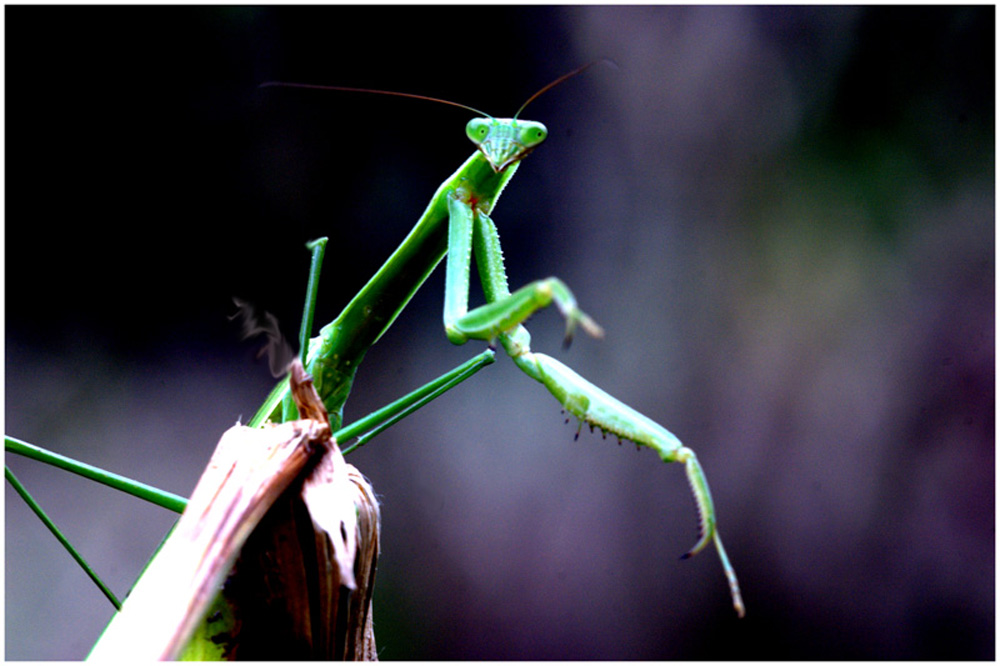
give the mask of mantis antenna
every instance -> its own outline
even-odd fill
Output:
[[[458,107],[471,111],[484,117],[492,118],[492,116],[473,107],[452,101],[419,94],[392,91],[376,89],[360,88],[340,86],[283,82],[266,82],[259,85],[259,88],[272,87],[285,87],[335,91],[368,93],[402,97],[435,102]]]
[[[605,58],[590,62],[559,77],[543,87],[533,94],[518,110],[512,118],[517,119],[522,111],[533,101],[541,95],[556,86],[577,75],[582,73],[591,67],[602,62],[616,67],[612,60]]]
[[[341,86],[272,81],[260,84],[258,88],[273,87],[284,87],[345,92],[355,92],[377,94],[409,98],[440,103],[465,109],[492,120],[493,116],[471,106],[440,98],[425,95],[384,90]],[[513,117],[516,120],[527,105],[552,88],[602,62],[615,66],[613,62],[607,58],[593,61],[575,69],[563,75],[546,85],[530,96]]]

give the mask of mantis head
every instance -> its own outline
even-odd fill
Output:
[[[541,122],[512,119],[500,119],[484,117],[472,119],[466,126],[466,134],[483,154],[495,172],[500,173],[512,164],[518,162],[544,141],[548,133],[547,129]]]
[[[599,62],[606,62],[613,64],[608,60],[600,60],[589,63],[561,76],[536,92],[522,105],[513,118],[499,119],[488,116],[473,119],[467,125],[466,134],[483,154],[495,172],[500,173],[509,166],[521,160],[545,140],[548,134],[547,128],[541,122],[518,120],[518,117],[528,104],[550,89],[588,69]]]

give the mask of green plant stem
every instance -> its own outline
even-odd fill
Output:
[[[306,248],[311,251],[311,261],[305,302],[299,337],[299,346],[302,365],[306,365],[309,344],[314,318],[316,300],[317,300],[319,278],[328,238],[322,237],[306,244]]]
[[[494,362],[496,353],[489,349],[387,406],[334,433],[338,442],[345,441],[364,433],[355,444],[345,449],[345,453],[357,448],[403,418],[470,377],[483,367]],[[5,436],[5,451],[20,455],[58,467],[104,484],[175,512],[182,513],[188,501],[182,497],[101,469],[9,436]]]
[[[394,424],[467,379],[484,367],[494,362],[496,353],[491,349],[487,350],[408,395],[338,431],[334,435],[338,442],[344,442],[355,436],[359,437],[352,445],[341,448],[344,454],[352,452]],[[374,428],[368,432],[363,432],[369,428]]]
[[[83,557],[70,543],[31,495],[18,480],[9,468],[5,464],[5,477],[11,485],[43,523],[84,570],[102,592],[111,602],[117,610],[121,611],[121,603],[110,589],[89,565]]]
[[[182,497],[101,469],[44,449],[9,436],[5,436],[5,451],[20,455],[55,466],[106,485],[180,514],[186,505],[186,500]]]
[[[319,279],[326,246],[328,240],[326,236],[306,243],[306,248],[311,252],[311,259],[304,306],[299,336],[299,350],[301,363],[306,366],[308,352],[318,291]],[[287,394],[282,402],[282,422],[298,419],[298,411],[291,394]]]

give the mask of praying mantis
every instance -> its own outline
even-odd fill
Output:
[[[683,463],[699,514],[699,540],[682,558],[690,557],[713,543],[721,561],[737,614],[742,617],[745,611],[736,575],[719,536],[713,502],[707,480],[694,452],[662,426],[595,386],[555,358],[531,349],[531,337],[523,323],[534,313],[553,304],[566,321],[565,345],[578,329],[596,338],[603,337],[602,328],[580,309],[570,288],[556,277],[538,280],[511,292],[508,285],[497,228],[492,218],[495,204],[526,156],[545,142],[549,130],[541,123],[518,118],[526,106],[545,91],[586,69],[587,65],[562,76],[532,95],[512,118],[496,118],[461,104],[419,95],[330,86],[266,84],[392,95],[445,103],[464,108],[480,115],[467,123],[466,133],[477,149],[437,190],[421,217],[396,250],[338,316],[307,343],[306,367],[329,413],[332,428],[339,428],[356,372],[368,349],[378,341],[439,263],[446,260],[443,318],[446,336],[454,345],[478,340],[502,348],[520,370],[544,386],[572,419],[608,435],[653,449],[662,461]],[[247,425],[253,426],[295,418],[287,379],[277,385]],[[469,309],[472,257],[474,256],[487,304]]]
[[[695,453],[665,428],[595,386],[558,360],[530,349],[531,336],[522,323],[538,310],[554,304],[566,321],[564,346],[568,346],[577,327],[595,337],[603,337],[603,330],[578,307],[575,297],[563,281],[553,277],[535,281],[513,292],[509,290],[497,228],[491,217],[496,202],[526,156],[543,143],[549,132],[543,123],[519,119],[520,113],[539,95],[597,63],[589,63],[554,80],[530,97],[512,118],[495,118],[468,106],[421,95],[308,84],[263,84],[394,95],[443,103],[464,108],[480,115],[467,123],[466,134],[477,150],[437,189],[425,211],[403,242],[342,312],[310,343],[307,367],[326,406],[337,421],[357,367],[369,346],[378,340],[441,260],[447,257],[443,319],[447,338],[456,345],[475,339],[501,345],[518,368],[547,388],[566,412],[590,427],[654,450],[664,462],[683,462],[700,518],[700,539],[681,559],[695,555],[712,542],[716,548],[729,585],[735,610],[742,617],[745,611],[737,578],[718,533],[713,502],[705,476]],[[287,399],[287,385],[279,385],[254,417],[251,426],[276,415],[278,402]],[[487,304],[468,309],[471,261],[474,255]]]

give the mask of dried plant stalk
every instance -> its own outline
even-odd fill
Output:
[[[195,630],[205,627],[204,615],[221,589],[233,617],[213,640],[224,641],[224,656],[233,659],[372,659],[376,657],[371,615],[371,595],[378,551],[379,514],[373,491],[359,472],[346,462],[331,437],[328,416],[308,376],[297,361],[291,365],[291,386],[302,419],[258,430],[236,425],[223,435],[179,522],[95,647],[90,659],[178,659]]]

